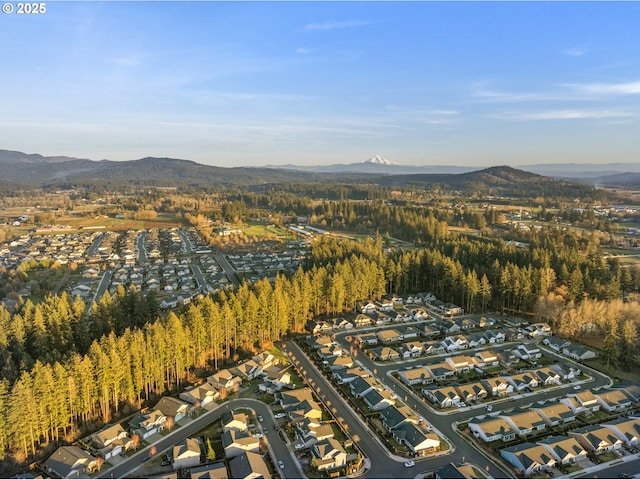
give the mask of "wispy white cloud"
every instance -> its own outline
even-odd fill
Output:
[[[375,22],[359,19],[351,19],[353,20],[339,21],[330,21],[318,23],[313,22],[305,25],[304,29],[308,31],[331,30],[349,28],[364,26],[371,24]]]
[[[634,81],[636,82],[618,83],[602,83],[580,84],[568,84],[566,86],[571,88],[578,92],[599,95],[629,95],[640,94],[640,81]]]
[[[573,48],[568,48],[562,51],[563,54],[569,56],[577,57],[586,55],[589,51],[584,47],[571,47]]]
[[[633,117],[633,114],[625,111],[617,110],[547,110],[549,111],[529,112],[508,112],[495,115],[496,117],[504,120],[525,121],[569,120],[598,119],[623,118]]]
[[[310,52],[310,50],[306,48],[297,48],[295,51],[296,53],[301,54],[306,54]]]

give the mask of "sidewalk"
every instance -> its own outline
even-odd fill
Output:
[[[575,478],[579,476],[582,476],[603,470],[609,467],[636,460],[640,458],[640,453],[635,454],[631,454],[603,463],[574,472],[568,475],[564,475],[556,478]],[[635,478],[633,473],[630,478]],[[596,478],[593,475],[592,478]]]

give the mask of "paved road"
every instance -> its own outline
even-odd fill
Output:
[[[283,442],[278,433],[272,428],[275,422],[271,408],[263,402],[253,399],[243,399],[229,401],[205,413],[191,422],[168,435],[155,444],[157,451],[156,455],[160,455],[176,444],[188,437],[193,436],[220,418],[222,414],[230,409],[249,408],[255,410],[256,414],[263,416],[264,422],[259,429],[267,428],[268,432],[263,440],[268,446],[269,452],[277,469],[277,460],[282,460],[286,468],[281,472],[284,478],[302,478],[302,473],[292,455],[289,447]],[[128,475],[137,473],[143,474],[143,470],[137,471],[143,464],[142,459],[146,457],[151,447],[147,447],[123,462],[107,471],[101,473],[98,478],[123,478]]]
[[[146,263],[148,259],[145,244],[146,239],[147,235],[145,231],[138,234],[136,241],[137,258],[138,262],[142,264]]]
[[[110,270],[106,270],[103,275],[100,281],[96,291],[93,298],[92,302],[87,305],[87,311],[89,311],[92,303],[98,302],[104,294],[109,286],[112,276],[113,272]]]
[[[594,479],[598,478],[605,479],[609,479],[618,478],[620,474],[628,473],[632,479],[640,474],[640,459],[635,459],[600,470],[595,471],[575,478],[588,479]]]
[[[203,292],[207,292],[209,287],[199,265],[191,264],[191,269],[199,288]]]
[[[240,285],[236,276],[233,268],[226,258],[223,253],[218,253],[214,256],[216,260],[225,273],[230,282],[237,288]]]
[[[86,254],[88,256],[92,256],[96,255],[99,247],[103,239],[106,234],[104,233],[100,233],[102,234],[98,235],[90,247],[87,249]]]
[[[184,230],[180,229],[178,232],[182,239],[184,252],[190,256],[193,252],[193,246],[191,240]]]

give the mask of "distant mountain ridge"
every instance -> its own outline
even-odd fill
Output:
[[[563,195],[576,197],[594,195],[595,188],[558,180],[506,166],[475,170],[465,167],[406,167],[377,156],[358,164],[331,166],[305,170],[281,167],[240,167],[228,168],[201,164],[190,160],[150,157],[129,161],[91,160],[62,156],[47,157],[37,154],[0,150],[0,180],[16,185],[51,186],[55,185],[101,183],[109,182],[132,183],[137,185],[176,186],[182,185],[208,188],[220,186],[259,188],[269,185],[283,185],[295,183],[333,183],[377,185],[391,187],[403,185],[485,195],[509,195],[521,197],[544,195]],[[433,169],[428,173],[424,173],[427,168]]]

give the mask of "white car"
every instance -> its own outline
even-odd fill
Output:
[[[252,436],[255,438],[263,438],[264,435],[261,433],[257,433]]]
[[[415,466],[415,462],[412,460],[406,462],[405,461],[404,466],[408,468]]]
[[[284,413],[279,413],[275,415],[276,420],[277,419],[284,418],[286,417],[286,414]]]
[[[305,448],[305,444],[303,443],[299,443],[295,445],[295,449],[301,449]]]
[[[575,390],[580,390],[581,388],[581,386],[580,385],[576,385],[572,388]]]
[[[486,407],[488,412],[491,412],[493,410],[493,406],[491,405],[489,405]]]
[[[280,460],[278,460],[278,467],[279,465],[280,469],[284,469],[285,468],[284,463]]]

